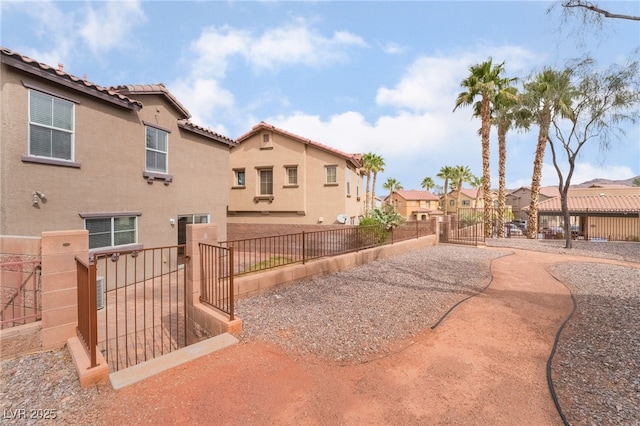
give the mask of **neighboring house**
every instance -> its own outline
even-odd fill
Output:
[[[66,73],[61,65],[54,68],[2,47],[1,52],[1,89],[2,141],[0,158],[2,171],[0,233],[4,235],[37,236],[44,231],[88,229],[90,249],[134,248],[173,245],[184,242],[186,224],[196,222],[216,222],[220,240],[226,238],[226,211],[229,189],[229,153],[233,140],[189,122],[190,114],[162,84],[144,85],[129,85],[107,88]]]
[[[438,208],[439,202],[439,198],[430,192],[425,190],[395,190],[386,199],[387,203],[393,206],[394,210],[408,220],[428,220],[433,216],[442,216],[443,212]]]
[[[635,188],[635,194],[615,195],[584,195],[581,187],[577,195],[571,195],[566,198],[570,214],[571,228],[572,233],[575,238],[613,240],[620,241],[640,241],[640,188]],[[547,235],[559,234],[563,232],[564,221],[562,215],[561,200],[559,196],[545,201],[538,204],[540,232]]]
[[[528,216],[528,213],[522,209],[530,207],[531,197],[531,188],[527,186],[524,186],[510,192],[506,196],[506,204],[510,206],[516,219],[521,220],[526,220]],[[540,188],[539,201],[540,202],[556,197],[560,195],[559,190],[557,186],[544,186]]]
[[[447,214],[455,214],[458,207],[461,209],[484,209],[484,198],[482,189],[470,189],[462,188],[460,199],[460,206],[455,206],[457,202],[458,191],[454,190],[450,191],[446,199],[446,210]],[[490,194],[493,203],[493,207],[497,207],[497,192],[492,190]]]
[[[261,121],[247,133],[238,138],[238,145],[232,148],[230,173],[232,182],[228,211],[228,223],[233,224],[257,223],[301,225],[330,224],[357,224],[363,212],[365,195],[362,191],[361,158],[360,154],[349,154],[278,128]]]

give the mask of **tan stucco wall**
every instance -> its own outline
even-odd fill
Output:
[[[243,141],[231,150],[229,178],[234,180],[234,169],[245,169],[246,183],[244,188],[232,187],[230,196],[228,222],[233,223],[269,223],[314,224],[319,223],[334,224],[339,213],[355,218],[362,213],[362,202],[357,200],[357,186],[362,193],[362,181],[355,169],[351,169],[350,179],[351,185],[351,198],[346,195],[346,176],[347,160],[333,154],[291,139],[276,132],[270,132],[270,143],[263,143],[263,131]],[[273,168],[273,200],[254,199],[259,194],[258,181],[258,168]],[[298,174],[298,185],[294,187],[285,185],[285,166],[297,166]],[[337,166],[337,185],[325,185],[326,175],[325,168],[328,164]]]
[[[99,213],[133,211],[143,212],[138,221],[138,242],[150,246],[156,246],[177,243],[177,226],[171,227],[169,219],[184,214],[211,214],[211,222],[216,223],[223,234],[226,228],[226,206],[228,202],[229,174],[228,147],[179,128],[176,113],[163,97],[152,95],[138,97],[144,104],[142,110],[136,112],[107,103],[16,70],[3,64],[1,72],[2,90],[2,117],[0,234],[35,236],[44,231],[84,228],[84,222],[78,213]],[[81,103],[75,105],[75,162],[80,163],[82,168],[75,168],[23,162],[20,157],[28,153],[28,89],[21,84],[23,80],[58,93],[68,93]],[[169,173],[174,179],[168,186],[158,179],[150,184],[142,177],[145,166],[145,127],[141,120],[153,123],[169,130]],[[36,207],[31,204],[34,191],[44,192],[47,198]]]

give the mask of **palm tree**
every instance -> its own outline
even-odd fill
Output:
[[[370,164],[370,170],[373,176],[372,183],[371,209],[374,209],[376,184],[377,174],[384,171],[384,165],[385,167],[384,159],[380,156],[376,154],[373,154]]]
[[[472,187],[472,188],[476,189],[476,194],[474,204],[474,213],[477,208],[479,199],[480,191],[483,185],[483,182],[481,178],[477,176],[473,175],[469,181],[469,182]]]
[[[435,187],[435,184],[432,178],[430,177],[425,177],[422,182],[420,186],[428,191],[430,191]]]
[[[400,182],[395,179],[396,178],[389,177],[386,182],[382,185],[383,189],[388,190],[390,194],[395,191],[404,189]]]
[[[488,209],[491,204],[490,189],[491,191],[490,170],[490,139],[491,117],[491,106],[500,88],[506,86],[505,82],[509,79],[504,79],[501,75],[504,70],[504,62],[494,66],[490,57],[487,61],[477,65],[473,65],[469,67],[470,75],[459,84],[465,90],[458,95],[454,109],[454,111],[461,106],[473,105],[477,97],[480,97],[480,102],[479,109],[481,121],[482,165],[483,163],[483,186],[485,209]],[[490,237],[492,232],[492,220],[491,215],[485,213],[484,224],[484,228],[485,237]]]
[[[495,108],[493,116],[493,121],[498,133],[499,169],[498,201],[497,210],[497,234],[498,238],[504,238],[506,195],[506,133],[513,127],[523,128],[528,129],[529,124],[528,120],[529,116],[528,111],[520,105],[516,87],[508,86],[499,90],[494,103]]]
[[[452,168],[452,183],[455,184],[457,193],[456,200],[456,213],[459,215],[460,204],[462,187],[464,182],[469,182],[473,176],[468,166],[463,166],[459,165]]]
[[[373,159],[374,154],[371,152],[369,152],[362,155],[362,173],[366,178],[365,206],[365,216],[369,216],[369,209],[371,204],[370,199],[370,182]]]
[[[568,68],[561,72],[549,68],[545,69],[524,85],[525,91],[523,98],[523,102],[528,108],[532,118],[539,126],[539,132],[533,167],[529,213],[527,228],[527,238],[536,238],[538,231],[538,206],[544,156],[552,120],[558,114],[563,117],[571,117],[571,80],[572,70]]]
[[[442,209],[445,215],[447,214],[447,205],[448,185],[449,181],[452,177],[453,171],[453,167],[449,166],[442,166],[437,176],[437,177],[444,180],[443,191],[443,205]]]

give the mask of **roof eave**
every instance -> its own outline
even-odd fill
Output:
[[[57,74],[49,72],[39,67],[35,61],[33,65],[12,56],[4,54],[1,57],[1,62],[10,66],[68,88],[113,104],[132,110],[140,110],[143,104],[137,101],[134,102],[114,96],[102,91],[88,87],[83,81],[74,81]]]

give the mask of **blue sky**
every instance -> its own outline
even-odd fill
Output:
[[[468,67],[492,57],[495,63],[505,61],[506,76],[522,78],[547,66],[562,68],[567,60],[588,52],[602,67],[621,62],[640,44],[640,23],[607,19],[602,30],[590,29],[577,36],[572,33],[580,27],[573,20],[562,27],[558,9],[547,15],[550,2],[423,1],[403,2],[252,2],[242,1],[42,2],[1,0],[1,45],[50,65],[64,64],[65,71],[103,86],[163,82],[193,115],[192,121],[235,139],[262,120],[294,133],[350,153],[373,152],[382,156],[387,166],[379,176],[377,192],[382,194],[381,183],[392,176],[407,189],[419,189],[423,178],[429,176],[442,185],[436,175],[443,165],[468,165],[476,176],[481,174],[479,119],[473,119],[470,107],[452,112],[461,80],[468,75]],[[623,179],[640,175],[640,126],[627,127],[627,134],[604,153],[596,147],[582,151],[572,183],[578,183],[595,178]],[[528,134],[508,134],[507,185],[510,189],[530,184],[537,128]],[[640,15],[640,1],[599,2],[618,12]],[[557,178],[548,152],[543,171],[543,185],[557,185]],[[492,184],[497,187],[497,134],[492,130]]]

